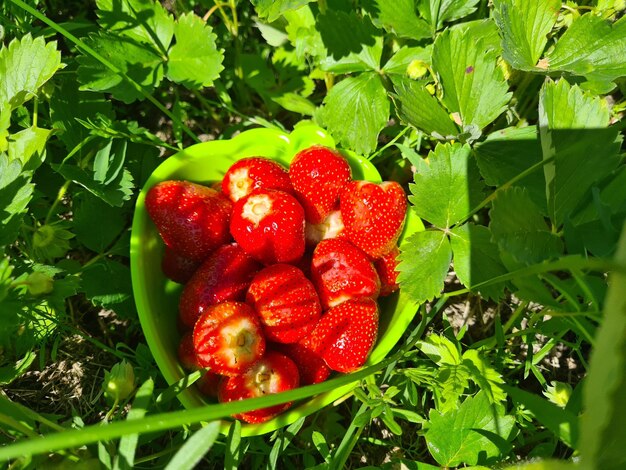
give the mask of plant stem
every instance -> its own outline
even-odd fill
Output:
[[[44,224],[45,225],[49,224],[50,220],[52,217],[58,205],[61,201],[65,195],[69,187],[72,182],[71,180],[66,180],[62,186],[60,187],[55,200],[53,202],[47,214],[45,219]]]

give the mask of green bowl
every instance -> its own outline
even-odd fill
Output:
[[[186,373],[179,364],[177,357],[177,349],[180,338],[177,326],[178,299],[183,286],[168,280],[161,272],[161,261],[163,244],[145,209],[144,203],[147,190],[159,181],[176,179],[187,180],[204,184],[221,180],[229,167],[239,159],[252,156],[264,156],[274,159],[287,166],[298,151],[313,145],[319,144],[334,148],[336,142],[323,130],[315,125],[299,125],[291,134],[269,129],[255,129],[246,131],[229,140],[213,141],[194,145],[168,158],[155,169],[138,196],[132,226],[130,255],[133,291],[140,322],[149,347],[161,372],[170,385],[185,377]],[[368,360],[367,366],[378,362],[386,356],[397,342],[415,315],[418,307],[400,292],[380,300],[380,321],[378,341]],[[357,381],[298,403],[279,416],[263,424],[242,424],[242,436],[260,435],[292,423],[301,417],[309,415],[350,393],[357,386]],[[343,152],[352,169],[354,179],[362,179],[377,182],[381,181],[379,173],[369,161],[348,152]],[[210,402],[193,385],[177,395],[184,408],[194,408]],[[424,228],[420,219],[409,211],[402,238]],[[228,430],[229,421],[224,421],[222,431]]]

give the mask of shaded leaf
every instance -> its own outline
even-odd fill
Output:
[[[125,213],[119,209],[111,206],[89,192],[81,192],[73,197],[73,230],[77,240],[91,250],[97,253],[103,253],[119,235],[127,223],[127,218]],[[101,223],[104,219],[107,223]]]
[[[96,305],[113,310],[122,318],[129,318],[136,315],[132,294],[131,286],[130,271],[128,267],[114,260],[105,258],[94,263],[85,268],[82,274],[82,288],[89,300]]]
[[[376,0],[376,5],[378,9],[378,19],[385,29],[393,31],[397,36],[417,40],[427,38],[431,36],[431,32],[427,22],[417,16],[416,11],[415,0],[398,0],[394,1],[380,0]]]
[[[207,424],[199,430],[194,433],[184,444],[173,457],[165,468],[168,470],[193,470],[203,457],[212,447],[219,435],[220,424],[218,420]]]
[[[504,381],[500,373],[496,370],[482,353],[475,349],[468,349],[463,354],[463,364],[467,369],[470,375],[471,380],[478,384],[488,398],[491,403],[497,403],[506,401],[506,394],[501,387]]]
[[[223,52],[217,49],[216,42],[216,36],[211,28],[199,17],[192,13],[184,14],[177,20],[174,31],[176,41],[168,53],[167,74],[168,78],[189,88],[196,88],[212,85],[223,69]]]
[[[476,5],[480,0],[417,0],[418,8],[422,16],[428,20],[434,30],[440,30],[444,22],[450,22],[467,16],[476,10]]]
[[[20,160],[11,160],[4,154],[0,154],[0,226],[3,228],[0,231],[0,247],[13,243],[17,237],[22,221],[24,213],[33,195],[34,186],[31,182],[32,173],[23,171]]]
[[[316,19],[316,25],[328,53],[334,60],[338,60],[351,54],[360,54],[364,48],[375,46],[376,42],[376,36],[380,36],[380,32],[372,23],[369,17],[359,17],[354,10],[349,12],[338,10],[333,10],[329,9],[323,14],[319,14]],[[377,69],[379,65],[379,60],[372,68]]]
[[[357,153],[366,156],[373,152],[377,145],[377,138],[379,133],[385,126],[389,117],[389,104],[386,91],[377,73],[364,73],[358,76],[346,78],[333,87],[324,100],[323,107],[319,110],[318,117],[323,124],[337,140]]]
[[[430,300],[441,293],[452,257],[452,252],[448,238],[444,232],[427,230],[422,232],[418,232],[411,236],[401,245],[400,263],[397,269],[399,273],[399,282],[402,288],[415,302],[420,303]]]

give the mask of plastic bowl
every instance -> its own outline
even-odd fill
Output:
[[[178,301],[182,286],[165,278],[161,270],[163,244],[144,207],[146,191],[159,181],[177,179],[206,184],[220,180],[232,163],[242,158],[253,156],[264,156],[274,159],[287,166],[297,152],[312,145],[319,144],[334,148],[336,142],[322,129],[313,125],[300,125],[290,134],[270,129],[255,129],[246,131],[229,140],[213,141],[194,145],[168,158],[155,169],[138,196],[132,225],[130,254],[133,291],[139,318],[148,345],[162,374],[168,383],[172,384],[182,379],[187,375],[178,362],[177,349],[180,338],[177,326]],[[373,364],[383,359],[398,341],[416,313],[417,307],[401,291],[380,300],[380,316],[379,337],[366,365]],[[264,434],[294,422],[301,417],[309,415],[351,392],[359,382],[355,382],[297,403],[279,416],[262,424],[242,424],[242,435],[247,436]],[[353,178],[381,182],[379,173],[369,161],[348,152],[343,152],[352,168]],[[178,398],[184,407],[193,408],[210,403],[193,385],[179,393]],[[402,238],[424,228],[420,219],[409,211]],[[223,431],[228,429],[229,422],[225,421],[222,426]]]

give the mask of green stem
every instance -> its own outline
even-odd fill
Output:
[[[401,131],[389,142],[371,156],[368,159],[373,160],[385,150],[393,145],[411,128],[407,127],[406,127]]]
[[[61,201],[65,195],[69,187],[72,182],[71,180],[66,180],[63,185],[59,189],[56,198],[52,204],[45,218],[44,225],[47,225],[52,217],[58,205]]]
[[[101,63],[110,70],[118,75],[128,82],[132,87],[170,119],[178,124],[188,136],[196,142],[200,142],[197,136],[176,116],[172,113],[146,90],[139,84],[127,75],[115,65],[86,44],[79,38],[74,35],[58,24],[48,18],[32,7],[21,0],[10,0],[10,1],[53,29],[76,45],[76,47],[84,53],[90,55]]]

